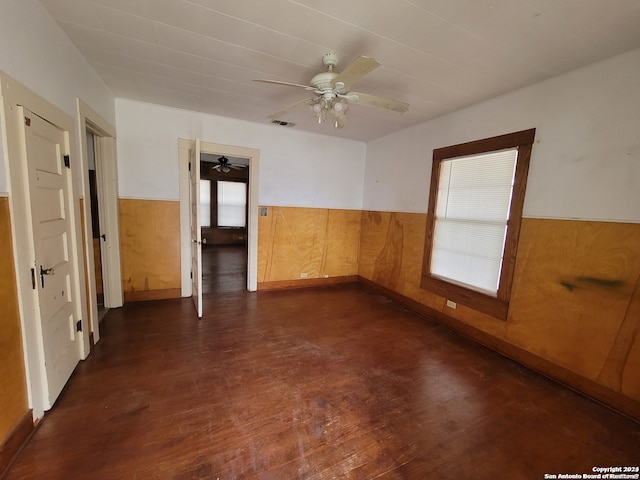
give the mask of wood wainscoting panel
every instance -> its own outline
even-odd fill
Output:
[[[27,398],[26,373],[25,373],[21,326],[19,312],[12,241],[9,202],[8,198],[0,196],[0,303],[2,310],[0,317],[0,392],[0,445],[29,410]]]
[[[523,219],[511,300],[507,321],[501,321],[459,304],[453,309],[446,307],[446,299],[419,287],[426,215],[364,211],[362,217],[359,276],[451,319],[450,325],[461,325],[482,333],[485,345],[488,338],[495,338],[496,345],[509,344],[542,360],[545,374],[558,379],[560,372],[571,372],[573,377],[588,380],[584,385],[597,385],[603,390],[619,393],[635,402],[640,401],[640,253],[640,225],[610,222],[594,222],[569,220]],[[581,382],[572,382],[575,388],[581,389]],[[596,395],[601,399],[607,396],[601,392]],[[556,365],[557,371],[547,367]]]
[[[524,219],[522,228],[508,325],[507,340],[590,379],[598,380],[606,386],[640,400],[640,316],[638,312],[640,265],[640,224],[605,222],[534,219]]]
[[[260,207],[267,209],[267,216],[259,216],[258,233],[258,283],[353,276],[358,274],[358,258],[360,231],[360,211],[289,207]]]
[[[125,299],[138,300],[158,298],[153,291],[163,291],[163,299],[167,292],[173,292],[171,296],[180,296],[181,281],[180,272],[180,230],[179,201],[172,201],[129,199],[119,199],[119,220],[121,251],[122,282]],[[146,296],[143,292],[150,292]]]
[[[434,310],[442,311],[445,307],[446,299],[434,293],[421,288],[421,280],[424,240],[427,218],[426,214],[391,212],[363,211],[362,215],[359,263],[359,276],[425,305]],[[452,314],[464,317],[469,315],[482,318],[487,315],[463,308],[457,310]]]
[[[426,215],[422,214],[408,213],[364,211],[362,215],[360,260],[359,267],[359,275],[369,279],[385,287],[405,295],[420,284],[420,280],[423,251],[423,246],[418,244],[421,238],[424,243],[424,237],[426,225]]]

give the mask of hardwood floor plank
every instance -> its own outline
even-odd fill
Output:
[[[640,425],[410,311],[365,287],[355,285],[250,293],[229,286],[238,278],[215,281],[223,290],[210,290],[205,300],[205,315],[197,320],[190,298],[147,302],[110,310],[101,326],[101,339],[87,360],[80,364],[58,401],[13,464],[5,480],[38,478],[57,479],[374,479],[477,478],[542,479],[545,473],[590,473],[593,466],[639,464]],[[228,266],[229,275],[244,275],[242,269]]]

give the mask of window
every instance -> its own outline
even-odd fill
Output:
[[[422,287],[450,299],[501,319],[506,319],[508,310],[530,156],[535,129],[515,133],[434,150],[422,279]]]
[[[200,180],[200,217],[201,227],[211,227],[211,180]]]
[[[246,184],[242,182],[217,181],[217,200],[218,204],[217,213],[217,227],[246,227]]]

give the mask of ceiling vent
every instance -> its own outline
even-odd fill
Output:
[[[284,121],[273,119],[271,121],[272,124],[276,124],[276,125],[292,127],[295,126],[295,123]]]

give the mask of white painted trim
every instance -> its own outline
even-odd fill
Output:
[[[95,270],[92,233],[91,205],[88,175],[88,157],[85,131],[89,130],[97,136],[96,140],[100,145],[105,141],[103,137],[114,138],[116,134],[116,129],[100,115],[79,98],[76,98],[82,193],[85,200],[83,213],[85,230],[85,260],[87,264],[88,280],[87,290],[88,294],[87,302],[91,320],[90,330],[93,334],[94,342],[98,342],[100,337],[97,306]],[[105,305],[115,307],[122,306],[122,287],[120,269],[119,237],[117,231],[112,234],[113,221],[102,217],[107,215],[101,208],[101,220],[102,224],[109,236],[115,238],[115,249],[105,256],[107,260],[103,266],[105,286],[104,291]],[[115,198],[116,208],[115,213],[117,230],[117,182],[113,183],[100,176],[98,180],[101,193],[108,198]],[[106,162],[117,166],[116,152],[114,148],[109,151],[101,147],[96,149],[97,163]],[[115,282],[111,277],[116,276]]]
[[[257,291],[258,228],[258,195],[260,150],[251,148],[227,145],[201,141],[201,152],[217,155],[225,155],[249,159],[249,181],[248,254],[247,291]],[[182,296],[187,297],[191,296],[190,266],[191,262],[190,230],[189,179],[188,164],[189,158],[188,151],[193,140],[178,139],[180,210],[181,251],[181,274]]]
[[[189,165],[190,187],[190,223],[192,252],[191,256],[192,298],[194,302],[198,318],[201,318],[203,314],[203,294],[202,290],[203,280],[202,257],[202,236],[200,212],[201,208],[200,201],[200,175],[201,147],[200,140],[196,139],[192,144],[189,153],[190,161]]]
[[[80,132],[86,132],[86,120],[78,101],[78,132],[80,160],[82,192],[84,200],[81,214],[84,220],[84,250],[86,266],[86,273],[87,307],[89,314],[88,328],[93,334],[94,342],[98,342],[100,337],[97,304],[95,267],[93,246],[91,204],[91,197],[89,188],[88,171],[88,160],[86,136]]]
[[[188,168],[190,157],[189,153],[193,140],[178,139],[179,186],[180,198],[180,202],[179,209],[180,213],[181,277],[181,293],[182,297],[192,297],[192,281],[190,276],[191,268],[191,257],[192,253],[190,225],[190,213],[191,209],[190,202],[190,178]]]
[[[34,419],[41,418],[50,406],[47,391],[46,369],[44,363],[42,337],[39,331],[39,309],[32,285],[30,266],[35,267],[35,250],[31,217],[31,207],[28,192],[24,189],[28,182],[27,164],[24,160],[19,126],[23,118],[18,115],[19,105],[33,112],[65,131],[66,147],[71,158],[77,158],[77,141],[72,141],[73,136],[77,134],[76,126],[72,118],[58,108],[0,71],[0,90],[2,101],[1,121],[4,155],[8,165],[10,194],[9,198],[19,307],[23,337],[23,345],[29,402]],[[87,315],[86,302],[86,291],[80,283],[84,276],[84,257],[80,254],[82,243],[78,187],[72,176],[70,209],[72,233],[69,244],[69,255],[75,271],[75,280],[71,286],[73,297],[79,299],[75,304],[75,316],[86,324]],[[89,354],[89,329],[85,327],[80,335],[78,357],[82,359]]]

